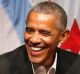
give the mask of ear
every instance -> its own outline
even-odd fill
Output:
[[[65,42],[67,39],[69,35],[69,30],[66,30],[61,34],[60,38],[60,42],[61,44]]]

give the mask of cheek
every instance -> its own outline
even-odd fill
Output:
[[[51,48],[55,48],[58,44],[59,42],[59,38],[57,37],[51,37],[49,38],[45,38],[45,43]]]
[[[45,37],[47,38],[44,38],[45,43],[49,45],[52,45],[54,42],[54,38],[50,37]]]
[[[29,40],[31,36],[25,32],[24,35],[24,40],[27,41]]]

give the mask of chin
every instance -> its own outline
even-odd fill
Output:
[[[33,58],[29,60],[33,63],[37,63],[37,64],[42,62],[43,61],[39,58]]]
[[[43,61],[44,58],[32,57],[29,56],[29,58],[32,63],[39,64]]]

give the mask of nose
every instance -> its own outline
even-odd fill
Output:
[[[30,44],[33,45],[37,45],[41,43],[41,39],[38,33],[34,33],[36,34],[33,34],[29,41]]]

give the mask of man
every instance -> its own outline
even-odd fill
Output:
[[[65,41],[68,35],[68,31],[66,30],[67,18],[66,12],[60,6],[55,3],[46,1],[38,4],[31,9],[27,17],[26,23],[26,27],[25,31],[24,36],[25,45],[22,46],[18,48],[11,52],[9,52],[0,56],[0,74],[42,74],[40,73],[47,74],[51,74],[51,70],[52,72],[52,74],[54,73],[52,70],[55,62],[56,60],[56,64],[57,63],[55,68],[56,70],[55,74],[64,74],[70,69],[71,65],[75,62],[79,55],[71,53],[67,51],[57,48],[58,43],[61,42],[61,43]]]

